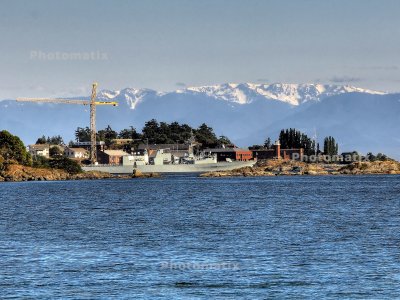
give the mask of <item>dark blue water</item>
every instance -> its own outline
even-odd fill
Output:
[[[205,179],[187,176],[174,176],[160,179],[136,180],[0,183],[0,298],[52,299],[56,298],[85,299],[275,299],[387,299],[400,298],[400,176],[239,178],[233,179]]]

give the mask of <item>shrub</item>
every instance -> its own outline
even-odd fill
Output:
[[[40,156],[35,156],[33,159],[33,161],[32,166],[36,168],[50,168],[49,158],[48,160],[46,157]]]
[[[64,153],[63,152],[60,148],[61,147],[56,146],[52,146],[51,148],[50,146],[49,153],[50,157],[53,158],[62,157]]]
[[[66,157],[60,157],[52,159],[48,159],[44,157],[40,156],[38,156],[34,158],[33,163],[33,167],[38,168],[49,168],[60,169],[64,170],[70,174],[75,174],[83,172],[80,165],[77,162],[70,159]]]
[[[64,170],[70,174],[75,174],[83,172],[83,171],[79,163],[66,157],[60,157],[62,158],[58,158],[50,160],[49,159],[49,164],[51,168],[63,169]]]

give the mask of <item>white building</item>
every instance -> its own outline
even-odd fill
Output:
[[[85,159],[89,157],[89,154],[87,150],[83,148],[72,148],[68,147],[64,150],[64,154],[69,158],[81,159]]]
[[[32,157],[43,156],[41,157],[49,158],[50,154],[49,156],[50,145],[48,144],[37,144],[33,145],[29,145],[28,147],[28,150]]]

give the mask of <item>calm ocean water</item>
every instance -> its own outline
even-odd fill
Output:
[[[254,299],[387,299],[400,298],[400,176],[306,177],[239,178],[227,179],[206,179],[193,176],[171,176],[159,179],[57,182],[0,183],[0,299],[37,299]]]

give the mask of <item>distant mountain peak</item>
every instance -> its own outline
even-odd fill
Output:
[[[150,89],[140,89],[128,88],[118,91],[103,90],[99,94],[99,99],[104,100],[115,100],[124,101],[133,109],[148,96],[156,97],[158,96],[178,94],[189,94],[202,95],[220,100],[242,105],[249,104],[258,99],[273,100],[280,101],[295,106],[308,102],[317,102],[327,97],[348,93],[356,92],[361,93],[383,95],[387,93],[345,85],[313,84],[271,83],[273,84],[257,83],[225,83],[221,84],[202,86],[194,86],[176,90],[172,92],[160,92]]]
[[[144,89],[124,88],[126,89],[116,91],[104,90],[100,91],[98,95],[98,99],[103,101],[112,100],[125,101],[130,108],[133,109],[149,95],[157,95],[162,94],[150,89]]]
[[[188,92],[204,93],[217,99],[243,104],[251,103],[255,98],[263,98],[281,101],[293,105],[299,105],[309,101],[319,101],[324,98],[340,94],[354,92],[384,95],[384,92],[369,90],[347,85],[307,84],[300,84],[280,83],[266,84],[244,83],[240,84],[232,83],[225,83],[227,84],[193,87],[189,87],[185,90]]]

